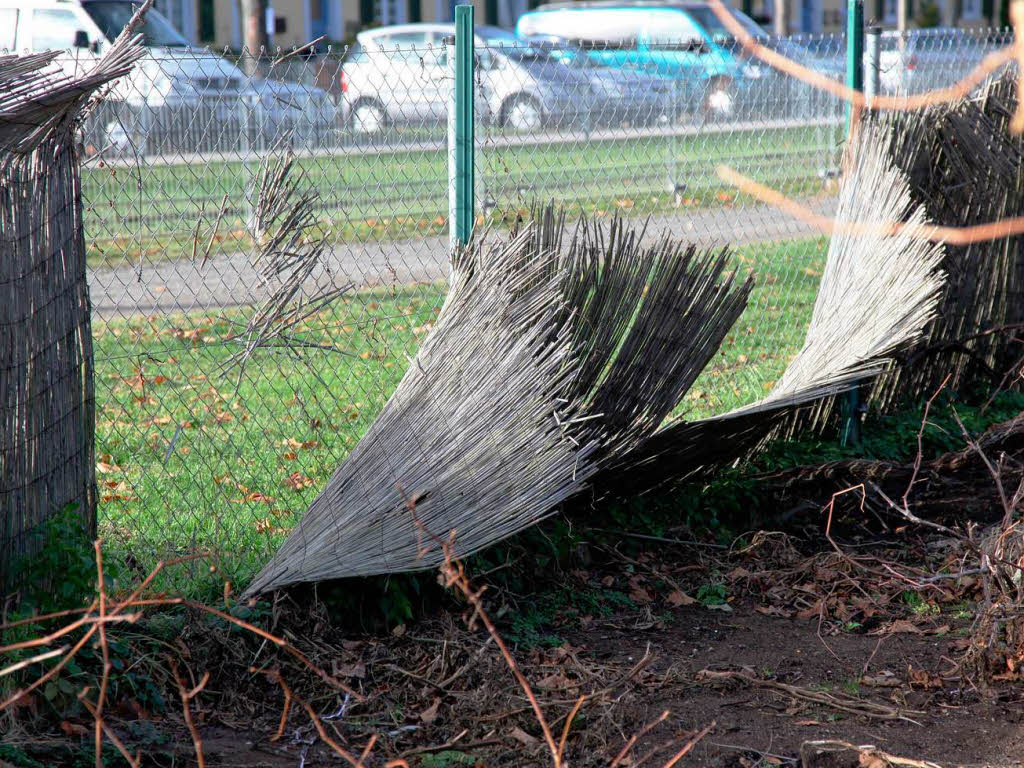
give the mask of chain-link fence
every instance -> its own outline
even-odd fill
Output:
[[[101,529],[141,569],[172,553],[202,548],[228,553],[223,565],[234,576],[250,575],[296,520],[387,399],[443,301],[448,266],[446,113],[453,85],[445,41],[451,26],[419,25],[413,29],[369,31],[347,52],[256,61],[183,50],[155,49],[84,127],[87,162],[83,175],[97,372],[97,447]],[[476,68],[477,225],[500,233],[539,202],[556,201],[571,215],[628,216],[652,238],[664,232],[707,246],[731,246],[737,270],[753,270],[758,283],[748,309],[687,400],[694,415],[717,413],[762,397],[802,342],[824,263],[826,243],[815,231],[741,195],[718,178],[715,167],[725,164],[826,214],[833,210],[846,108],[837,98],[778,74],[725,46],[712,51],[667,42],[635,47],[576,47],[561,41],[517,42],[496,31],[478,27]],[[258,178],[264,157],[293,152],[299,185],[316,193],[316,236],[330,242],[314,278],[318,285],[350,290],[298,328],[304,348],[261,348],[242,369],[233,364],[239,331],[269,291],[252,257],[260,245]],[[1003,32],[923,33],[882,37],[882,91],[918,91],[954,82],[1011,37]],[[841,37],[770,40],[775,49],[837,80],[843,79],[845,47]]]

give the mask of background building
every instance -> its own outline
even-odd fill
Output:
[[[370,26],[422,21],[449,21],[453,18],[454,0],[271,0],[274,17],[273,45],[287,48],[324,36],[330,42],[349,41],[359,29]],[[1002,0],[867,0],[866,17],[869,23],[878,23],[891,28],[897,25],[898,1],[906,2],[909,26],[952,26],[975,27],[1000,26]],[[240,48],[242,40],[242,26],[238,0],[157,0],[157,6],[191,42],[219,47]],[[791,34],[839,33],[845,28],[846,0],[731,0],[772,31],[776,4],[785,2],[788,15],[788,29]],[[542,0],[473,0],[478,22],[511,28],[521,14]]]
[[[908,28],[933,26],[954,27],[978,27],[1001,26],[1001,0],[903,0],[907,5]],[[846,0],[780,0],[786,3],[788,15],[788,29],[791,34],[839,33],[845,30]],[[868,24],[879,24],[886,28],[895,28],[898,22],[899,0],[865,0],[865,19]],[[776,0],[733,0],[733,4],[741,8],[771,31],[776,8]]]

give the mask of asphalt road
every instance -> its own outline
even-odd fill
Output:
[[[94,312],[104,318],[251,305],[263,297],[260,280],[245,252],[209,260],[204,266],[189,260],[166,261],[153,264],[91,270],[88,276]],[[444,279],[448,271],[447,238],[435,237],[372,243],[342,243],[328,254],[324,268],[310,279],[335,286],[350,284],[357,288],[397,285]],[[815,232],[808,226],[766,206],[753,205],[682,211],[650,217],[645,236],[650,240],[665,231],[703,246],[743,245],[761,241],[774,241],[811,235]],[[825,198],[812,203],[812,207],[826,215],[834,210],[835,198]]]

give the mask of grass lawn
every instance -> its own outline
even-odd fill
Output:
[[[839,138],[830,127],[799,127],[702,134],[672,138],[648,137],[530,146],[490,147],[482,136],[477,154],[480,200],[491,200],[496,219],[536,200],[566,203],[568,213],[621,209],[639,215],[671,210],[680,203],[672,192],[675,185],[686,184],[681,196],[686,206],[709,206],[733,201],[736,195],[715,176],[715,166],[722,162],[794,196],[820,191],[820,173],[831,165]],[[83,170],[86,232],[91,266],[116,266],[122,263],[191,257],[196,239],[200,255],[212,240],[211,254],[238,252],[249,246],[246,223],[258,161],[249,162],[215,162],[145,166],[140,169],[99,164]],[[448,201],[447,156],[443,149],[360,154],[340,153],[298,159],[304,185],[317,189],[323,199],[323,228],[335,242],[378,240],[444,234]],[[218,224],[216,215],[226,199],[226,212]]]
[[[239,379],[237,372],[218,373],[235,349],[224,342],[243,313],[177,315],[95,322],[98,461],[101,529],[113,552],[147,570],[158,558],[206,547],[223,554],[222,571],[242,582],[259,566],[371,423],[398,382],[444,298],[442,285],[422,285],[352,294],[310,322],[310,333],[343,350],[336,353],[316,352],[299,360],[264,350],[251,360]],[[825,258],[824,240],[814,239],[737,250],[736,267],[758,275],[754,297],[720,352],[686,398],[686,409],[693,418],[720,412],[762,397],[802,342]],[[175,587],[185,589],[197,574],[179,570]]]

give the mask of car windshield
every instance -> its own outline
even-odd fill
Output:
[[[107,39],[113,41],[125,27],[140,4],[121,0],[101,0],[97,2],[88,2],[83,4],[84,8],[103,33]],[[188,47],[188,42],[170,23],[167,19],[154,9],[150,8],[140,29],[146,46],[157,47]]]
[[[685,6],[686,12],[692,16],[695,21],[703,27],[711,38],[717,42],[732,41],[735,37],[710,7],[702,6]],[[768,33],[747,16],[733,8],[728,8],[731,15],[750,35],[760,38],[766,37]]]
[[[476,32],[488,48],[499,49],[502,54],[511,59],[522,62],[545,62],[553,60],[550,49],[545,46],[539,46],[525,42],[508,31],[497,27],[481,26],[476,28]]]

